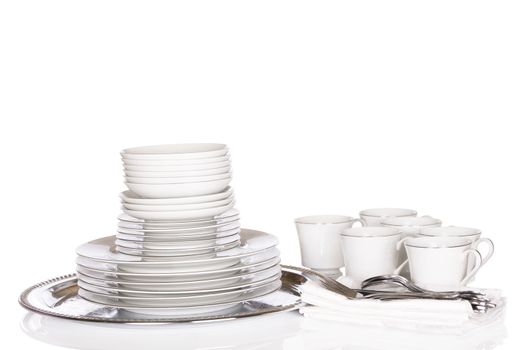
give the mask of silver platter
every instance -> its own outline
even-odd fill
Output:
[[[39,283],[27,289],[21,294],[19,301],[22,306],[32,311],[47,315],[69,319],[88,321],[120,323],[163,323],[186,322],[196,322],[231,319],[256,316],[269,313],[287,311],[297,309],[301,303],[300,297],[293,289],[286,278],[281,278],[282,284],[280,289],[272,293],[250,300],[229,305],[222,305],[214,311],[192,315],[186,307],[183,314],[176,309],[164,309],[162,315],[156,314],[141,313],[140,308],[117,307],[95,303],[82,298],[78,294],[77,277],[74,273]]]

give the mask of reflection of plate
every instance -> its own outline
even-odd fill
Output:
[[[210,313],[202,313],[202,307],[194,308],[165,308],[159,309],[132,307],[117,307],[90,302],[78,295],[77,278],[73,275],[68,275],[37,284],[23,292],[19,300],[22,306],[33,311],[53,316],[80,320],[128,323],[141,322],[186,322],[228,319],[254,316],[272,312],[291,310],[297,308],[300,304],[300,298],[292,292],[286,282],[276,291],[263,296],[247,298],[234,309],[229,308]],[[213,305],[218,307],[222,305]]]
[[[97,278],[83,273],[85,270],[80,267],[77,267],[78,278],[93,285],[101,287],[140,291],[157,292],[190,291],[198,291],[219,288],[237,288],[247,283],[253,283],[258,282],[280,273],[280,266],[277,264],[264,269],[260,269],[249,273],[240,274],[236,274],[232,276],[212,279],[207,279],[191,281],[169,282],[132,282],[120,279],[116,280],[111,277],[107,278],[101,277]]]
[[[280,259],[277,255],[271,258],[254,262],[250,264],[239,264],[223,269],[213,271],[185,272],[168,274],[164,273],[148,273],[144,274],[136,273],[130,273],[123,271],[118,271],[114,272],[96,268],[83,266],[78,263],[81,258],[77,258],[77,271],[94,278],[103,279],[107,281],[117,281],[141,283],[173,283],[190,282],[194,283],[204,280],[214,280],[222,278],[233,277],[262,270],[280,263]]]

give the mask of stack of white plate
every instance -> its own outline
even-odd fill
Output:
[[[178,145],[152,146],[127,149],[122,152],[127,186],[129,190],[121,193],[123,213],[119,218],[117,234],[84,244],[78,250],[77,264],[79,295],[94,302],[133,309],[137,312],[190,314],[205,313],[236,306],[243,302],[268,294],[280,288],[280,262],[276,238],[266,233],[240,228],[239,213],[234,207],[234,191],[229,185],[232,176],[227,146],[218,144],[182,144]]]

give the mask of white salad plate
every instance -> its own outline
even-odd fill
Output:
[[[240,241],[240,230],[230,235],[219,238],[215,237],[211,239],[189,240],[171,241],[173,240],[161,240],[154,241],[148,240],[129,240],[117,234],[116,239],[116,245],[130,248],[143,249],[157,249],[182,250],[189,249],[208,248]]]
[[[205,176],[229,173],[231,169],[230,165],[222,167],[207,169],[180,171],[141,171],[125,170],[125,176],[143,178],[141,177],[154,178],[171,178],[199,176]]]
[[[233,194],[233,189],[228,186],[221,192],[207,195],[199,196],[193,196],[174,198],[144,198],[128,190],[128,191],[121,192],[120,197],[123,200],[121,201],[129,204],[150,205],[176,205],[198,203],[205,203],[217,201],[225,199],[231,197]]]
[[[212,305],[220,303],[226,303],[237,302],[248,299],[256,298],[278,290],[281,286],[281,282],[279,278],[273,282],[259,286],[242,290],[234,290],[206,295],[195,295],[172,297],[147,298],[123,296],[112,296],[99,293],[95,293],[79,287],[78,294],[82,297],[91,301],[114,306],[124,306],[159,307],[159,308],[170,307],[182,307],[203,306]]]
[[[132,191],[139,195],[144,197],[161,198],[183,197],[192,196],[197,196],[213,194],[223,191],[227,187],[231,180],[231,178],[217,180],[197,182],[166,184],[148,184],[126,183],[127,187]]]
[[[106,270],[107,266],[103,266],[99,263],[88,262],[86,263],[92,267],[88,267],[82,264],[87,262],[82,258],[77,258],[77,270],[85,275],[95,278],[104,279],[108,281],[124,281],[144,283],[166,283],[199,282],[203,280],[215,280],[223,278],[230,278],[267,269],[280,263],[280,258],[275,255],[267,259],[260,259],[251,263],[241,263],[222,269],[207,271],[200,271],[169,273],[132,273],[120,270],[114,271],[110,271]]]
[[[182,183],[203,182],[219,180],[224,179],[231,179],[232,175],[231,171],[226,173],[211,175],[194,176],[180,177],[135,177],[125,176],[125,183],[150,184],[178,184]]]
[[[159,145],[136,147],[124,149],[121,153],[122,159],[153,160],[179,160],[196,159],[220,157],[226,155],[228,152],[228,147],[224,144],[202,143],[189,143],[185,144],[179,144]]]
[[[166,292],[173,291],[193,291],[197,292],[202,290],[229,287],[236,287],[248,283],[261,281],[280,273],[280,266],[278,260],[276,264],[264,269],[252,272],[219,278],[190,281],[168,282],[170,281],[154,282],[137,282],[120,279],[116,280],[112,277],[106,278],[104,274],[98,274],[81,267],[77,267],[77,273],[81,279],[90,284],[108,288],[121,289],[140,291],[162,291]]]
[[[131,210],[124,208],[123,211],[130,216],[142,219],[149,220],[180,220],[203,219],[213,219],[214,216],[219,215],[227,211],[232,208],[236,203],[232,201],[227,204],[222,206],[206,208],[190,210],[170,211],[145,211]]]
[[[146,220],[133,217],[123,213],[118,216],[120,223],[125,223],[139,225],[143,226],[147,225],[153,228],[155,227],[162,228],[191,228],[217,225],[239,219],[239,211],[235,207],[226,212],[212,218],[184,220]]]
[[[230,204],[234,199],[234,195],[221,200],[199,203],[194,203],[171,205],[157,205],[159,204],[150,205],[138,204],[122,202],[123,207],[129,210],[144,211],[176,211],[191,210],[209,208],[222,206]]]
[[[212,254],[228,250],[236,247],[240,244],[238,240],[232,243],[205,248],[179,249],[170,250],[166,249],[146,249],[130,248],[120,245],[120,244],[124,242],[118,242],[117,245],[116,250],[124,254],[139,256],[143,257],[174,258],[178,258],[194,256],[199,256]]]
[[[177,243],[178,242],[196,242],[207,240],[214,240],[240,233],[240,227],[237,222],[231,230],[215,232],[204,234],[174,234],[143,232],[133,232],[128,230],[120,229],[117,231],[116,238],[118,239],[137,242],[146,242],[150,243],[165,242]]]
[[[162,240],[166,239],[173,240],[181,240],[186,239],[190,240],[195,239],[197,240],[202,239],[211,239],[215,237],[223,237],[236,232],[240,231],[240,224],[238,220],[230,223],[208,227],[191,229],[187,228],[181,229],[154,229],[148,230],[129,228],[119,226],[117,230],[118,234],[124,235],[128,236],[128,240],[148,241],[149,239],[154,240]]]

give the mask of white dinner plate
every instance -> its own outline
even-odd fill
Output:
[[[279,289],[281,285],[280,279],[269,284],[240,291],[236,290],[209,295],[187,296],[180,297],[146,298],[122,296],[110,296],[99,293],[91,292],[79,287],[79,295],[84,298],[91,301],[109,305],[120,306],[127,306],[131,305],[145,307],[184,307],[214,305],[212,304],[233,302],[255,298],[264,295],[268,294]]]
[[[168,220],[201,219],[208,218],[210,219],[227,211],[232,208],[236,204],[232,200],[229,204],[221,206],[191,210],[169,211],[139,211],[135,210],[123,209],[125,213],[133,217],[149,220]]]
[[[221,192],[227,187],[231,180],[231,178],[226,178],[226,179],[198,182],[167,184],[148,184],[126,183],[126,186],[132,191],[141,196],[151,198],[167,198],[178,197],[197,196],[213,194]]]
[[[207,271],[198,271],[171,273],[132,273],[120,270],[112,271],[108,271],[108,266],[102,263],[93,262],[80,257],[77,258],[77,271],[94,278],[117,281],[124,281],[144,283],[152,283],[150,282],[165,283],[196,282],[204,280],[216,280],[216,279],[233,277],[266,269],[276,265],[280,263],[280,259],[275,251],[272,257],[265,256],[253,261],[249,264],[245,263],[241,263],[222,269]],[[85,266],[86,264],[92,267]]]
[[[141,178],[147,177],[148,178],[173,178],[184,177],[201,176],[205,176],[229,173],[232,167],[226,166],[224,167],[215,168],[207,169],[184,171],[138,171],[128,170],[124,169],[125,176]]]
[[[158,205],[160,204],[148,205],[138,204],[122,202],[123,207],[129,210],[144,211],[172,211],[191,210],[209,208],[222,206],[226,205],[230,203],[234,200],[234,195],[221,200],[207,202],[197,203],[180,204],[174,205]]]
[[[247,283],[262,281],[281,272],[279,263],[264,269],[242,274],[235,274],[230,276],[211,279],[207,279],[192,281],[184,281],[172,282],[168,281],[156,282],[140,282],[128,281],[121,278],[117,280],[111,277],[107,278],[103,275],[97,274],[94,277],[92,272],[81,267],[77,267],[77,273],[80,279],[95,286],[117,289],[122,289],[140,291],[162,291],[166,292],[177,291],[193,291],[197,292],[202,290],[229,287],[234,288]]]
[[[185,144],[171,144],[136,147],[124,149],[121,153],[122,159],[155,160],[177,160],[198,159],[220,157],[226,155],[228,152],[228,147],[224,144],[200,143],[187,143]]]
[[[231,179],[232,175],[231,171],[230,172],[212,175],[195,176],[183,177],[173,177],[169,178],[163,177],[135,177],[125,176],[125,183],[148,184],[178,184],[185,183],[202,182],[219,180],[224,179]]]
[[[231,285],[215,287],[205,286],[201,289],[196,289],[192,288],[184,290],[138,290],[127,288],[130,286],[121,284],[116,287],[102,286],[100,285],[100,281],[94,281],[88,277],[78,274],[78,285],[80,287],[93,292],[108,295],[113,295],[146,298],[171,297],[199,296],[204,295],[209,295],[236,290],[240,291],[257,287],[274,282],[274,281],[281,278],[281,272],[279,268],[274,274],[266,277],[257,281],[241,281]],[[92,282],[96,282],[97,284],[89,283]]]
[[[278,243],[277,237],[269,234],[254,230],[242,229],[240,234],[242,243],[238,247],[214,254],[175,259],[171,258],[138,257],[117,252],[114,242],[115,236],[104,237],[84,244],[77,248],[77,255],[84,258],[82,265],[90,267],[89,262],[99,262],[98,266],[109,271],[123,271],[139,273],[168,273],[217,270],[234,265],[240,262],[247,264],[259,259],[263,260],[278,256],[279,252],[275,247]]]

